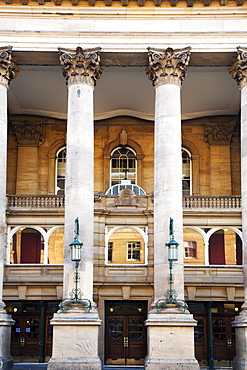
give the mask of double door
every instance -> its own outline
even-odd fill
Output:
[[[32,315],[23,315],[21,316],[13,315],[13,319],[15,320],[15,324],[12,326],[11,339],[11,355],[18,361],[22,362],[23,360],[35,362],[38,356],[39,352],[40,327],[40,317],[36,315]]]
[[[147,319],[145,315],[131,314],[124,314],[106,315],[106,364],[127,365],[140,365],[144,364],[144,359],[146,355],[146,329],[143,322]]]
[[[44,322],[42,321],[40,315],[27,313],[22,313],[22,315],[18,315],[14,314],[12,316],[15,322],[11,329],[11,354],[16,362],[37,362],[39,361],[44,362],[48,361],[51,356],[52,350],[52,327],[49,322],[52,317],[52,314],[46,314]]]
[[[231,324],[234,319],[234,316],[224,315],[220,315],[212,314],[212,334],[213,354],[214,362],[216,366],[231,366],[231,363],[236,354],[235,331]],[[195,315],[194,317],[197,321],[197,325],[195,328],[195,355],[199,362],[200,363],[205,364],[208,359],[208,348],[210,339],[208,332],[208,325],[207,316],[203,315],[199,316]]]

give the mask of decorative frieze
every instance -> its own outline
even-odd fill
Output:
[[[238,46],[240,47],[237,47],[237,58],[234,59],[234,64],[228,69],[230,74],[235,80],[240,87],[241,89],[247,82],[247,48]]]
[[[169,47],[165,50],[161,49],[155,49],[148,47],[148,53],[149,65],[146,69],[146,73],[149,79],[153,82],[153,86],[157,87],[158,86],[167,83],[178,84],[180,87],[186,75],[187,65],[188,67],[191,51],[190,53],[191,48],[189,47],[182,49],[173,49]]]
[[[234,121],[229,123],[206,123],[204,127],[205,129],[205,133],[206,141],[211,145],[229,145],[231,144],[231,140],[235,130],[236,126],[236,122]]]
[[[103,70],[100,65],[100,55],[99,55],[101,48],[99,47],[96,48],[83,50],[81,47],[77,47],[76,51],[68,49],[59,49],[60,55],[60,61],[62,66],[63,76],[65,77],[67,85],[68,85],[80,82],[87,84],[89,84],[94,87],[96,84],[97,79],[99,79],[101,75]]]
[[[44,127],[45,127],[43,123],[37,123],[33,124],[26,120],[26,121],[22,123],[12,121],[12,125],[13,131],[16,137],[17,142],[18,146],[38,146],[43,139],[44,131]]]
[[[16,64],[15,61],[17,59],[12,57],[12,48],[11,46],[8,46],[4,47],[0,47],[0,84],[5,85],[3,86],[8,87],[10,83],[17,75],[19,71],[19,69]]]

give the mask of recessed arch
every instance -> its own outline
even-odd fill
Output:
[[[109,230],[106,227],[105,244],[105,252],[106,264],[112,265],[147,264],[147,248],[148,236],[146,227],[143,229],[139,227],[127,225],[121,225],[113,228]]]

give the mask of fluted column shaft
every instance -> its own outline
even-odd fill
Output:
[[[169,227],[170,217],[173,217],[175,228],[175,240],[180,244],[179,249],[179,257],[178,262],[174,263],[174,280],[173,287],[178,294],[179,299],[184,299],[183,260],[183,226],[182,203],[182,170],[181,147],[181,108],[180,92],[181,84],[185,76],[185,69],[189,60],[189,48],[181,50],[174,50],[170,48],[163,50],[149,49],[149,66],[146,71],[155,88],[155,146],[154,167],[155,171],[154,184],[154,301],[164,298],[164,294],[169,287],[169,273],[168,250],[164,243],[169,242]]]
[[[69,245],[73,240],[74,236],[74,222],[77,217],[79,218],[79,240],[83,243],[79,273],[80,277],[79,285],[84,297],[92,301],[93,289],[93,250],[94,242],[93,238],[94,234],[94,132],[93,109],[93,93],[96,79],[100,77],[101,71],[99,64],[99,49],[83,50],[77,47],[76,51],[68,51],[61,50],[60,60],[63,67],[63,73],[67,81],[68,87],[68,107],[67,130],[67,151],[65,201],[65,239],[64,262],[64,298],[69,297],[69,294],[75,286],[74,280],[75,264],[71,261],[71,257]]]

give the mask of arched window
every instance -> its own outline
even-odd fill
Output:
[[[137,165],[136,154],[132,148],[125,146],[121,146],[114,149],[111,154],[110,185],[111,186],[118,184],[125,179],[130,180],[131,184],[136,184],[137,178]]]
[[[36,264],[43,263],[44,255],[44,241],[43,237],[39,231],[35,229],[26,227],[28,228],[21,228],[13,235],[11,243],[11,251],[10,262],[16,264]]]
[[[106,241],[106,264],[142,264],[147,263],[147,231],[136,227],[128,227],[122,226],[111,229],[107,234]]]
[[[62,147],[57,153],[56,160],[56,170],[55,189],[55,193],[58,195],[64,195],[65,193],[65,187],[66,167],[66,147]]]
[[[191,170],[192,164],[191,155],[189,151],[187,149],[183,148],[182,149],[182,182],[183,196],[190,196],[192,193],[192,183],[191,176],[192,172]]]
[[[234,231],[226,228],[215,231],[211,236],[209,240],[209,265],[242,265],[242,242],[240,236]]]

